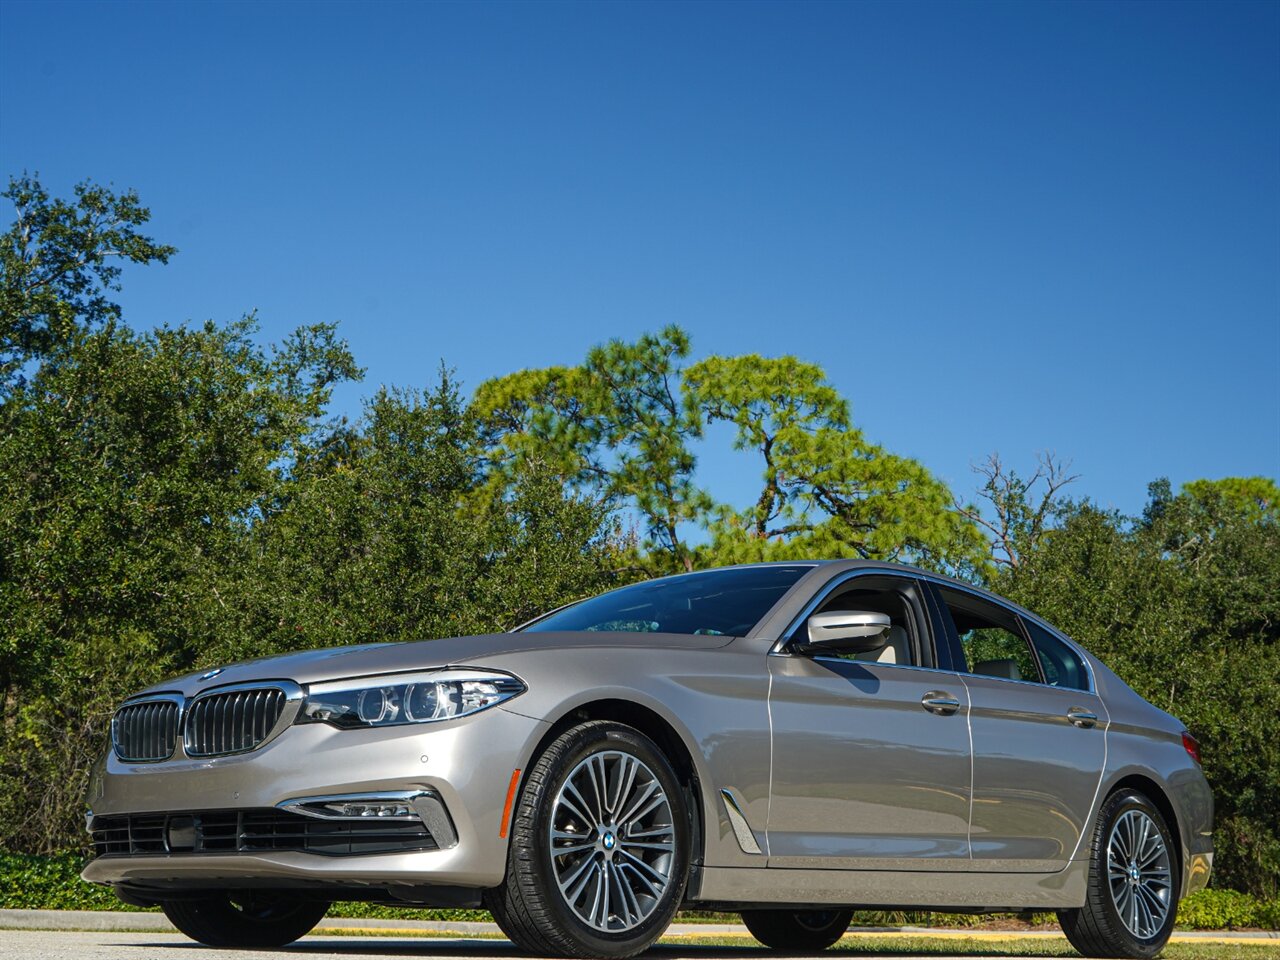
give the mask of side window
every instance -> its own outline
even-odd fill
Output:
[[[886,645],[876,650],[855,654],[824,652],[822,656],[865,662],[904,665],[920,665],[917,652],[926,641],[920,625],[920,609],[914,585],[882,577],[860,576],[836,590],[815,609],[815,613],[842,610],[879,612],[890,616],[891,625]],[[807,637],[806,624],[802,620],[792,637],[793,641],[803,642]]]
[[[1088,690],[1090,685],[1087,667],[1077,653],[1056,637],[1032,621],[1023,619],[1029,633],[1044,674],[1046,683],[1064,688],[1083,690]]]
[[[1042,682],[1040,671],[1020,626],[1019,619],[1013,612],[974,596],[944,587],[939,587],[938,592],[952,620],[964,654],[967,670],[971,674],[990,676],[1004,679]]]

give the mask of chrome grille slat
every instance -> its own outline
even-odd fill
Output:
[[[230,705],[231,720],[229,728],[231,732],[232,750],[244,749],[244,744],[252,743],[252,737],[245,737],[244,724],[246,713],[246,702],[252,695],[248,693],[236,693]]]
[[[168,759],[173,753],[176,746],[180,698],[166,696],[162,699],[155,699],[125,704],[118,709],[112,721],[113,748],[118,758],[129,762],[153,762]]]
[[[251,751],[260,746],[274,730],[284,710],[287,698],[285,691],[279,687],[268,686],[207,693],[196,698],[189,708],[184,730],[184,743],[187,755],[197,757],[219,756]]]
[[[156,756],[162,749],[162,745],[159,741],[160,730],[159,719],[160,709],[158,705],[153,703],[148,705],[145,709],[142,731],[146,742],[143,750],[147,755]]]
[[[262,700],[265,695],[264,691],[259,691],[254,694],[253,712],[251,715],[253,719],[252,735],[259,740],[265,737],[266,731],[264,724],[265,715],[258,712],[263,706]],[[261,725],[262,729],[258,729]]]
[[[212,716],[212,746],[211,753],[226,753],[224,746],[223,727],[222,720],[226,710],[227,696],[218,696],[209,699]]]

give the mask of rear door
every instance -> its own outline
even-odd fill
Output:
[[[828,588],[797,623],[789,645],[769,656],[772,780],[767,832],[770,867],[945,870],[966,868],[968,860],[970,756],[965,685],[956,672],[939,667],[933,651],[929,610],[924,585],[915,578],[863,573]],[[847,608],[888,613],[893,624],[890,643],[882,650],[856,656],[804,653],[799,648],[809,613]]]
[[[974,870],[1052,872],[1063,869],[1078,847],[1100,783],[1105,761],[1106,709],[1093,691],[1088,667],[1076,652],[1041,625],[1024,618],[1010,608],[975,593],[940,585],[934,591],[970,701],[969,723],[973,740],[973,803],[969,836]]]

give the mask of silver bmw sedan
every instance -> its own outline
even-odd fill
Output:
[[[91,777],[88,822],[97,854],[82,874],[133,904],[160,905],[179,930],[208,945],[242,947],[282,946],[308,933],[334,901],[487,908],[514,942],[534,954],[626,958],[654,943],[680,907],[736,911],[763,944],[785,951],[822,950],[840,939],[857,907],[984,911],[1056,910],[1069,940],[1086,956],[1150,958],[1166,944],[1179,898],[1206,885],[1212,863],[1212,797],[1200,768],[1197,743],[1176,719],[1143,700],[1093,656],[1033,614],[965,583],[906,567],[865,560],[733,566],[635,584],[564,607],[506,634],[327,649],[246,662],[178,678],[130,697],[112,719],[112,743]]]

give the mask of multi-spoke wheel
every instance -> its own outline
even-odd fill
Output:
[[[1083,908],[1058,913],[1064,930],[1071,943],[1085,956],[1151,958],[1162,949],[1172,931],[1178,898],[1173,841],[1162,815],[1144,795],[1132,790],[1121,790],[1107,799],[1099,815],[1092,841],[1088,896]]]
[[[291,943],[311,931],[327,911],[329,904],[265,891],[244,890],[210,895],[206,897],[162,902],[162,909],[171,922],[185,935],[207,945],[225,948],[274,948]]]
[[[1138,939],[1150,939],[1160,931],[1170,911],[1172,896],[1172,873],[1168,846],[1158,826],[1147,811],[1135,808],[1123,813],[1112,828],[1108,848],[1108,879],[1113,903],[1125,927]]]
[[[654,772],[641,759],[623,750],[605,750],[591,754],[574,766],[553,802],[549,830],[550,855],[560,892],[578,919],[602,932],[628,931],[640,925],[652,914],[673,881],[672,871],[675,861],[675,834],[671,802]]]
[[[651,741],[633,728],[611,722],[593,721],[569,730],[551,745],[528,773],[513,821],[506,882],[489,894],[488,904],[500,926],[517,945],[533,952],[566,956],[621,958],[643,951],[664,932],[682,898],[689,861],[689,821],[683,790],[669,762]]]
[[[848,929],[854,911],[847,908],[835,908],[828,910],[790,910],[784,909],[744,911],[741,918],[754,937],[767,947],[783,951],[814,951],[825,950],[840,940]]]

